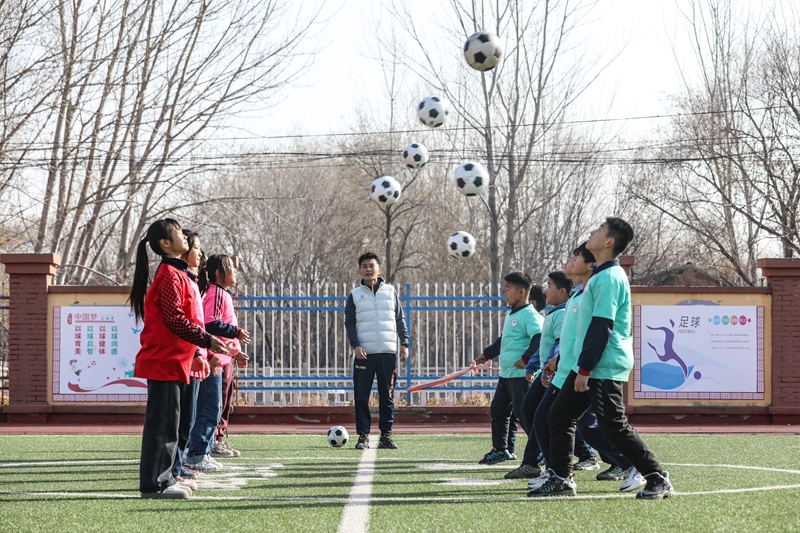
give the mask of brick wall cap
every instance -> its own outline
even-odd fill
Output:
[[[0,263],[7,264],[46,264],[60,266],[61,264],[60,254],[50,253],[48,254],[0,254]]]
[[[776,277],[780,276],[787,277],[800,277],[800,259],[788,258],[765,258],[757,260],[757,266],[761,269],[763,277]]]
[[[617,256],[621,266],[626,267],[630,267],[635,265],[635,256],[627,255],[626,255]]]

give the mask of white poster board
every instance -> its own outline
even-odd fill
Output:
[[[765,376],[764,367],[764,306],[672,305],[636,305],[634,309],[634,399],[734,400],[763,400]]]
[[[52,401],[72,403],[79,402],[145,402],[147,398],[147,383],[145,379],[133,377],[135,358],[140,347],[139,334],[142,326],[136,322],[128,306],[54,306],[53,311],[53,348]]]

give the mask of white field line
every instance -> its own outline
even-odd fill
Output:
[[[377,497],[371,498],[366,502],[367,512],[369,502],[446,503],[466,503],[520,501],[561,501],[565,499],[580,500],[635,499],[635,495],[630,493],[588,495],[583,493],[573,497],[529,498],[525,496],[469,497],[461,497],[457,496],[449,497]],[[188,501],[196,500],[205,501],[240,501],[277,502],[289,501],[308,502],[350,502],[350,498],[336,497],[274,497],[222,496],[192,496]],[[19,491],[0,491],[0,495],[15,495],[61,497],[104,500],[119,499],[139,499],[140,495],[126,494],[99,493],[43,492]],[[767,491],[800,489],[800,484],[734,489],[725,489],[709,491],[681,492],[675,492],[675,496],[692,496],[722,494],[730,494]],[[364,522],[357,531],[365,531],[368,522]]]
[[[372,492],[372,482],[375,471],[375,465],[377,457],[377,451],[378,437],[374,435],[369,438],[369,448],[363,452],[357,471],[354,483],[344,509],[337,533],[366,533],[369,521],[369,509]]]

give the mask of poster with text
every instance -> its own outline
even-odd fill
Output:
[[[142,326],[136,322],[128,306],[55,306],[53,310],[53,357],[52,396],[53,402],[146,402],[147,385],[146,380],[133,377],[135,358],[140,346],[139,335]]]
[[[634,398],[733,400],[764,400],[764,306],[665,305],[634,305]]]

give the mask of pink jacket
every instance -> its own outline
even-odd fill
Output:
[[[224,326],[235,327],[238,332],[238,321],[235,312],[231,295],[226,290],[215,284],[210,284],[208,291],[203,298],[204,318],[206,324],[217,322]],[[241,349],[238,339],[234,338],[230,339],[223,339],[229,347],[230,353],[226,355],[222,354],[216,354],[208,350],[208,356],[209,360],[213,355],[217,355],[220,361],[223,365],[228,364],[231,360]],[[208,331],[214,335],[214,331]]]

